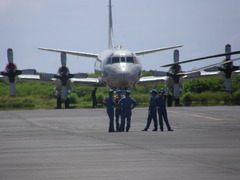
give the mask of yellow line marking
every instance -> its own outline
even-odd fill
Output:
[[[221,119],[210,117],[197,115],[184,113],[175,111],[170,111],[168,112],[175,113],[181,113],[182,114],[191,116],[196,117],[208,119],[215,120],[223,120],[225,119]]]

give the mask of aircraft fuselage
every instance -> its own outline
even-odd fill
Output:
[[[105,82],[108,87],[115,90],[120,89],[125,90],[134,88],[138,82],[141,76],[142,66],[139,59],[138,58],[135,54],[128,50],[121,49],[121,47],[117,47],[119,48],[109,49],[100,54],[97,59],[95,65],[95,72],[99,74],[100,73]]]

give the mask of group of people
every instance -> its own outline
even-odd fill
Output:
[[[124,97],[121,90],[118,90],[117,92],[118,96],[113,97],[114,93],[114,91],[113,90],[109,90],[109,96],[106,97],[103,103],[107,108],[107,112],[109,119],[109,132],[115,132],[114,125],[114,109],[117,109],[115,110],[116,122],[116,131],[119,132],[124,132],[125,128],[125,122],[127,119],[126,128],[126,132],[128,132],[131,126],[131,121],[132,109],[133,109],[137,106],[136,100],[130,97],[131,91],[129,90],[127,90]],[[119,117],[121,117],[121,121],[119,124]]]
[[[131,121],[132,109],[136,108],[137,103],[136,103],[135,99],[130,97],[131,91],[129,90],[126,91],[124,97],[122,90],[118,90],[117,92],[117,96],[114,96],[114,92],[113,90],[109,90],[109,94],[102,103],[106,106],[107,113],[109,118],[109,132],[124,132],[124,131],[128,132],[131,126]],[[170,125],[168,120],[166,106],[166,102],[167,96],[162,89],[158,92],[154,89],[150,90],[151,96],[149,104],[149,105],[147,121],[145,128],[141,130],[144,131],[148,131],[148,130],[153,119],[154,125],[153,131],[157,131],[158,127],[157,114],[159,115],[159,123],[160,131],[164,131],[163,120],[164,119],[168,131],[173,131],[173,130]],[[114,128],[114,116],[115,114],[116,124],[116,131]],[[125,127],[125,121],[127,122],[126,125],[126,130]]]

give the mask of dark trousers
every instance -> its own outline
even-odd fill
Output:
[[[109,132],[113,132],[114,130],[114,110],[107,110],[107,112],[109,119]]]
[[[121,120],[120,131],[124,131],[125,125],[125,119],[127,119],[126,131],[128,132],[131,126],[131,114],[132,116],[131,112],[125,113],[126,112],[122,112],[121,116]]]
[[[163,125],[163,118],[164,120],[168,130],[171,130],[171,127],[169,123],[167,115],[167,111],[166,108],[162,108],[161,110],[160,107],[158,111],[159,117],[159,122],[160,130],[163,131],[164,130]]]
[[[145,129],[148,130],[150,126],[152,119],[154,123],[154,129],[157,129],[158,124],[157,121],[157,115],[156,110],[151,110],[153,111],[150,110],[148,115],[147,122]]]
[[[115,111],[116,125],[116,130],[119,131],[120,130],[120,126],[119,119],[121,115],[122,111],[121,109],[116,109]]]

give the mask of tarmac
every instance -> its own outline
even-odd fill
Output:
[[[147,108],[136,108],[133,110],[131,132],[120,132],[108,133],[108,118],[105,109],[77,109],[17,111],[0,111],[0,180],[106,180],[227,180],[240,180],[240,106],[216,106],[214,107],[174,107],[168,108],[168,114],[170,123],[174,131],[162,131],[153,132],[153,123],[150,130],[146,132],[140,131],[145,127],[147,116]]]

